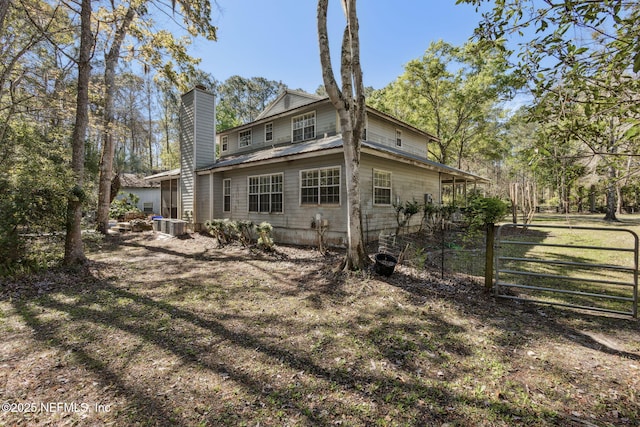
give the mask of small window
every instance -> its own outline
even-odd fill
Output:
[[[298,116],[292,118],[292,133],[293,131],[292,140],[294,142],[299,142],[304,141],[315,138],[316,134],[315,127],[315,112],[308,113]]]
[[[226,135],[222,136],[221,137],[221,151],[224,152],[228,151],[228,136]]]
[[[273,140],[273,123],[269,123],[265,124],[265,142],[272,142]]]
[[[231,210],[231,179],[224,179],[223,182],[223,211],[226,212],[230,212]]]
[[[396,130],[396,146],[401,147],[402,145],[402,131],[397,129]]]
[[[249,130],[241,131],[239,133],[239,147],[246,147],[251,145],[252,143],[252,133],[250,128]]]
[[[300,203],[303,205],[331,205],[340,204],[340,167],[334,167],[332,168],[318,169],[301,171],[300,176]]]
[[[374,169],[373,174],[373,201],[374,205],[391,205],[391,172],[381,171]]]
[[[283,174],[281,174],[254,176],[250,176],[248,180],[249,212],[272,213],[283,213]]]

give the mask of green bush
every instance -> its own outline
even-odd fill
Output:
[[[205,227],[210,235],[217,240],[220,245],[224,245],[230,242],[233,238],[234,233],[232,232],[233,226],[230,220],[226,219],[214,219],[205,222]]]
[[[234,226],[237,237],[241,244],[246,247],[250,246],[252,241],[253,231],[255,227],[254,223],[251,221],[235,221]]]
[[[117,198],[112,201],[109,212],[110,218],[118,219],[122,219],[128,213],[132,212],[139,213],[141,212],[137,205],[139,201],[139,197],[132,193],[130,193],[123,198]]]
[[[236,241],[240,242],[243,246],[247,247],[251,245],[254,240],[254,233],[258,233],[257,244],[258,248],[267,251],[274,251],[274,243],[271,235],[273,228],[268,222],[263,222],[257,226],[252,222],[247,220],[234,221],[227,219],[214,219],[205,222],[204,226],[209,234],[218,241],[219,245],[224,245]]]
[[[27,272],[45,267],[53,262],[51,255],[55,252],[27,243],[39,236],[52,233],[59,233],[65,229],[66,209],[67,199],[69,195],[67,176],[63,166],[55,164],[48,159],[39,157],[35,155],[20,157],[20,166],[11,167],[0,179],[0,275],[5,276],[21,271]]]
[[[271,235],[273,229],[272,225],[266,222],[263,222],[257,226],[256,225],[256,230],[259,236],[257,242],[258,247],[263,250],[270,252],[274,250],[274,242]]]
[[[404,203],[393,203],[394,208],[396,216],[397,226],[395,233],[397,236],[401,228],[408,224],[412,216],[420,212],[421,208],[421,204],[415,200],[411,201],[407,201]]]
[[[469,223],[471,229],[481,229],[485,227],[489,224],[494,224],[503,220],[508,212],[508,207],[507,203],[500,199],[495,197],[477,197],[470,200],[465,216]]]

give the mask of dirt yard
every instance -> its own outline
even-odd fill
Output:
[[[439,271],[417,270],[401,264],[389,279],[370,272],[336,276],[332,271],[342,254],[334,252],[324,257],[311,248],[279,247],[273,255],[237,246],[214,248],[212,238],[195,234],[181,240],[148,232],[93,240],[88,244],[89,264],[83,271],[57,270],[0,283],[0,394],[3,404],[0,425],[319,426],[510,426],[515,425],[640,426],[640,326],[638,321],[495,299],[484,293],[479,278],[448,274],[441,280]]]

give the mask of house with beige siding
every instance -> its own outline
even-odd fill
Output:
[[[213,95],[197,88],[183,95],[180,112],[181,134],[181,168],[146,178],[161,182],[163,215],[187,220],[196,231],[209,219],[251,220],[255,223],[268,222],[274,227],[274,240],[284,243],[312,244],[318,240],[315,226],[320,219],[326,227],[325,238],[330,244],[340,245],[346,243],[347,223],[346,189],[342,140],[337,112],[328,98],[290,90],[284,92],[252,122],[215,134],[215,103]],[[428,145],[436,140],[434,136],[374,109],[367,108],[361,154],[360,179],[365,240],[375,240],[381,231],[393,231],[396,226],[394,204],[412,200],[442,203],[445,186],[456,195],[468,184],[487,181],[481,177],[429,160]]]

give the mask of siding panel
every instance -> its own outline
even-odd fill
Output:
[[[196,189],[197,193],[196,202],[196,223],[203,224],[207,220],[211,219],[210,204],[210,181],[209,175],[200,175],[196,177]]]
[[[195,92],[195,138],[195,169],[209,166],[215,162],[215,99],[213,94],[196,89]]]
[[[368,115],[367,120],[367,139],[371,141],[380,143],[392,147],[400,149],[409,153],[421,156],[427,159],[427,138],[408,129],[397,126],[392,123],[386,122],[373,115]],[[402,146],[397,148],[396,144],[396,129],[402,130]]]
[[[392,186],[392,201],[401,203],[414,200],[423,203],[425,193],[431,193],[435,204],[440,202],[439,173],[421,168],[364,154],[361,161],[361,191],[363,207],[363,224],[366,240],[376,240],[380,231],[390,232],[395,231],[397,223],[393,206],[382,206],[373,204],[373,169],[391,172]],[[416,214],[411,221],[410,226],[419,226],[421,219],[421,214]]]
[[[181,176],[180,183],[180,195],[181,200],[178,217],[183,219],[187,219],[187,212],[193,211],[193,197],[195,188],[194,169],[194,142],[195,134],[194,130],[195,122],[194,105],[195,89],[183,95],[181,104],[179,117],[180,123]]]
[[[276,118],[269,121],[264,121],[250,127],[243,127],[228,133],[229,149],[225,152],[221,152],[221,157],[235,155],[254,151],[271,147],[273,145],[278,145],[287,144],[292,142],[292,116]],[[335,135],[336,131],[336,114],[334,109],[331,104],[317,104],[307,110],[302,110],[294,115],[303,114],[312,111],[316,111],[316,139],[322,138],[324,134],[331,135]],[[239,147],[239,132],[251,129],[252,137],[252,142],[250,146],[246,147]],[[273,141],[265,142],[264,133],[264,125],[267,123],[273,123]]]

